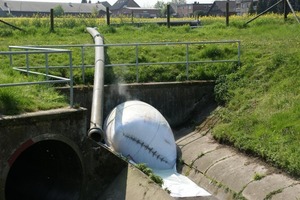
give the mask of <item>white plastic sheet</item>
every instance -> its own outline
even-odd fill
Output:
[[[136,163],[145,163],[148,167],[152,168],[153,172],[163,179],[163,188],[168,189],[173,197],[184,197],[205,196],[209,196],[210,194],[186,177],[176,172],[176,160],[177,156],[175,140],[173,133],[166,119],[162,116],[160,112],[150,105],[140,101],[128,101],[115,107],[106,119],[104,124],[105,140],[107,145],[113,150],[130,159]]]
[[[145,163],[149,168],[165,169],[169,169],[173,167],[176,161],[176,145],[173,133],[168,123],[158,110],[150,105],[140,101],[128,101],[121,104],[114,108],[107,118],[104,123],[105,141],[108,146],[115,151],[121,153],[124,157],[128,157],[137,163]]]
[[[187,197],[206,196],[211,196],[211,194],[202,188],[200,187],[188,178],[178,173],[177,173],[175,169],[161,170],[155,170],[154,168],[153,172],[162,178],[164,182],[162,186],[164,190],[165,189],[169,190],[172,197]]]

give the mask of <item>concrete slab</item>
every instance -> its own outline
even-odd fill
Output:
[[[213,138],[210,131],[211,128],[205,119],[200,125],[198,129],[189,127],[185,130],[181,129],[176,142],[182,153],[182,159],[185,164],[178,171],[188,177],[197,184],[208,191],[216,198],[222,200],[242,199],[253,200],[273,199],[278,200],[285,199],[300,200],[300,182],[293,178],[282,173],[277,169],[263,162],[259,159],[254,157],[248,156],[231,147],[217,143]],[[262,179],[256,180],[260,175]],[[211,118],[207,120],[213,121]]]
[[[180,138],[176,141],[176,144],[181,147],[185,147],[183,146],[190,144],[188,143],[195,141],[193,140],[200,138],[198,137],[202,137],[202,135],[200,135],[198,131],[193,130],[189,130],[191,131],[186,135]],[[185,134],[183,133],[178,133],[178,132],[175,134]],[[183,131],[184,133],[184,130]]]
[[[292,179],[282,174],[270,174],[258,181],[254,181],[249,184],[244,190],[242,194],[245,198],[250,199],[264,199],[269,196],[273,194],[280,193],[280,190],[282,190],[286,188],[295,184],[299,184],[299,182]],[[290,200],[289,196],[293,196],[298,195],[296,194],[300,192],[297,190],[293,190],[298,188],[291,188],[290,191],[284,199],[288,199]],[[300,196],[298,196],[298,200],[299,198]]]
[[[219,200],[215,197],[211,196],[207,196],[203,197],[187,197],[175,198],[173,199],[180,200]]]
[[[185,146],[181,147],[180,146],[182,157],[185,163],[189,165],[190,164],[204,154],[211,151],[216,149],[218,146],[218,144],[214,141],[209,138],[210,137],[204,136],[206,137],[201,137],[199,134],[198,137],[194,137],[194,139],[187,143],[186,144]]]
[[[206,173],[209,168],[218,162],[225,159],[234,156],[232,155],[236,155],[236,152],[229,148],[226,148],[222,146],[220,146],[220,147],[212,151],[205,154],[194,162],[193,167],[197,169],[203,173]]]
[[[243,188],[249,183],[254,180],[254,177],[256,173],[261,174],[266,174],[268,170],[264,167],[264,166],[253,163],[253,159],[248,158],[238,154],[237,154],[225,159],[218,162],[207,170],[206,176],[211,177],[212,179],[222,183],[222,184],[227,186],[232,190],[238,192],[242,191]]]
[[[298,185],[295,185],[288,187],[284,189],[279,193],[275,194],[272,196],[272,200],[280,200],[284,199],[295,200],[299,200],[300,198],[300,184],[296,184]],[[289,198],[286,198],[287,197]]]
[[[175,199],[166,192],[159,186],[150,179],[144,174],[135,168],[129,165],[128,167],[121,172],[111,184],[105,192],[99,199],[100,200],[142,200],[140,199],[147,200],[153,200],[153,198],[157,199],[170,200]]]
[[[227,200],[234,199],[234,193],[230,191],[226,188],[221,187],[221,185],[218,185],[210,179],[198,171],[194,169],[187,166],[184,166],[182,170],[183,174],[184,174],[194,182],[209,192],[216,198],[222,200]]]

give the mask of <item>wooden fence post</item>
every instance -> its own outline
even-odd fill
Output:
[[[109,7],[106,7],[106,19],[107,25],[110,25],[110,12]]]
[[[50,11],[50,32],[54,32],[54,11],[52,8]]]
[[[170,4],[168,4],[167,7],[167,25],[169,29],[170,27]]]

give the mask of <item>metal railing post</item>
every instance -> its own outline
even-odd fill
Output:
[[[136,80],[138,84],[139,80],[139,67],[138,54],[139,56],[138,51],[138,44],[136,44]]]
[[[82,67],[82,80],[84,84],[85,82],[85,73],[84,58],[84,46],[81,46],[81,56],[82,62],[81,65],[82,63],[81,69]]]
[[[240,41],[238,41],[238,66],[240,66],[240,59],[241,53],[240,50],[241,52],[240,48],[241,44],[240,46]]]
[[[10,59],[10,67],[12,67],[12,61],[13,63],[12,58],[12,54],[9,55]],[[12,51],[12,49],[13,48],[9,47],[9,51]]]
[[[45,60],[46,74],[46,80],[50,79],[48,78],[49,72],[48,58],[48,53],[45,53]]]
[[[70,80],[70,107],[73,107],[74,106],[74,102],[73,97],[74,99],[73,88],[73,73],[72,58],[72,53],[70,50],[69,54],[69,58],[70,72],[69,78]]]
[[[189,45],[187,42],[186,47],[186,79],[189,80]]]
[[[26,49],[26,63],[27,75],[29,75],[29,60],[28,49]]]

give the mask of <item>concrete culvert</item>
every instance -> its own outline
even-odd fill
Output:
[[[83,170],[81,162],[76,152],[67,144],[63,142],[55,140],[45,140],[33,144],[19,155],[11,166],[6,180],[5,193],[6,200],[27,199],[35,200],[39,199],[48,200],[64,200],[62,199],[75,200],[80,199],[83,180]]]

